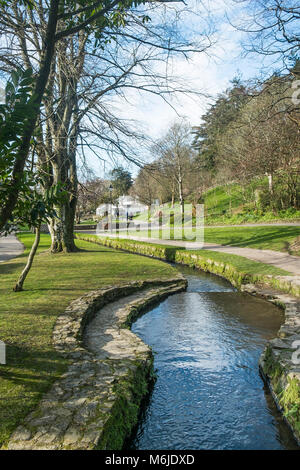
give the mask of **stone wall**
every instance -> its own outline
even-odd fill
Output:
[[[292,355],[299,349],[299,359],[300,357],[300,278],[296,276],[267,276],[255,275],[241,272],[228,263],[218,262],[202,256],[201,253],[187,250],[133,241],[109,239],[99,239],[99,237],[83,235],[79,237],[97,243],[128,251],[188,265],[219,275],[229,280],[233,285],[250,294],[261,296],[285,309],[285,321],[278,333],[278,337],[269,342],[260,361],[260,369],[271,391],[277,405],[300,445],[300,365],[293,362]],[[278,293],[278,289],[286,293]]]
[[[300,446],[300,303],[299,299],[287,294],[281,294],[274,291],[252,285],[244,285],[242,290],[251,294],[260,296],[284,309],[285,315],[285,320],[280,329],[277,337],[269,341],[260,359],[260,369],[270,389],[276,404],[278,408],[282,413],[287,423],[290,427]]]
[[[113,248],[160,259],[165,261],[174,262],[196,267],[204,271],[219,275],[227,279],[236,287],[241,288],[242,285],[249,284],[263,284],[278,289],[296,296],[300,296],[300,277],[296,276],[277,276],[253,274],[239,271],[236,267],[227,262],[216,261],[203,256],[200,251],[194,251],[176,247],[122,239],[116,239],[99,237],[95,235],[81,234],[76,234],[77,238]]]
[[[11,436],[6,448],[21,450],[64,450],[121,449],[125,438],[129,435],[137,422],[141,400],[147,393],[149,385],[153,378],[153,359],[151,349],[128,329],[132,321],[149,307],[171,294],[184,290],[187,282],[181,276],[165,281],[155,281],[133,282],[117,287],[113,286],[89,293],[71,303],[64,313],[58,317],[53,334],[54,347],[70,361],[69,369],[53,385],[43,398],[36,409],[26,417],[24,421]],[[85,346],[84,339],[84,332],[91,319],[100,314],[100,326],[97,332],[101,340],[97,354]],[[119,303],[123,296],[136,296],[133,301],[120,308]]]

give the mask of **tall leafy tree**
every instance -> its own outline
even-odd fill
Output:
[[[210,107],[206,113],[202,118],[202,122],[200,126],[194,127],[193,131],[194,135],[193,147],[198,150],[198,164],[205,170],[216,171],[218,156],[218,150],[217,143],[229,124],[235,120],[239,111],[243,106],[249,97],[247,89],[243,83],[236,77],[232,82],[232,86],[223,93],[219,95],[215,102]]]
[[[23,131],[18,140],[14,159],[6,187],[2,193],[3,198],[0,210],[0,231],[11,217],[17,201],[24,172],[25,164],[29,154],[31,141],[39,114],[43,97],[55,55],[55,45],[65,38],[82,31],[94,34],[96,45],[101,46],[105,29],[111,27],[123,26],[126,21],[126,17],[130,8],[142,2],[138,0],[133,1],[129,0],[120,1],[116,0],[97,1],[89,0],[81,4],[73,0],[52,0],[38,3],[26,1],[24,8],[29,8],[38,13],[42,11],[46,14],[45,33],[40,44],[41,52],[41,58],[39,68],[36,75],[31,98],[32,112],[25,118]],[[8,24],[11,23],[14,11],[20,2],[16,0],[12,2],[2,2],[2,6],[6,12]],[[18,21],[22,24],[22,16]]]
[[[130,172],[121,167],[117,167],[111,171],[111,173],[112,185],[114,194],[114,198],[117,199],[119,196],[128,194],[128,192],[131,187],[133,183],[132,177]]]

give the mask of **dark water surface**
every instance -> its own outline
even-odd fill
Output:
[[[131,330],[152,347],[155,353],[155,365],[158,377],[145,409],[135,436],[125,448],[138,449],[284,449],[298,449],[289,430],[277,410],[269,393],[265,388],[258,370],[258,360],[267,340],[275,336],[283,320],[283,314],[278,308],[265,301],[235,291],[230,284],[218,277],[185,268],[179,268],[188,279],[189,285],[187,292],[171,296],[155,308],[136,321]]]

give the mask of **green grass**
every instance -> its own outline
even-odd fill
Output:
[[[209,259],[231,265],[239,271],[243,273],[251,274],[256,275],[275,275],[273,276],[282,275],[289,275],[290,273],[280,268],[275,267],[271,265],[263,263],[250,260],[241,256],[230,254],[223,253],[207,250],[192,250],[191,253],[196,253],[207,259]]]
[[[204,195],[204,201],[206,213],[209,216],[220,216],[229,210],[230,206],[233,210],[243,204],[243,199],[241,190],[241,186],[236,184],[231,184],[226,186],[220,186],[207,191]]]
[[[52,331],[58,314],[62,313],[70,301],[89,291],[113,284],[125,283],[131,280],[138,280],[158,278],[167,278],[174,275],[174,268],[167,264],[159,261],[122,252],[80,241],[75,242],[82,251],[76,253],[51,255],[47,250],[50,243],[49,235],[42,234],[40,247],[32,269],[25,282],[25,291],[18,293],[13,292],[12,288],[26,260],[26,256],[33,240],[33,234],[23,233],[18,236],[26,248],[26,252],[18,258],[0,264],[0,292],[1,296],[0,311],[0,339],[7,344],[7,365],[0,365],[0,446],[31,409],[35,407],[42,394],[49,388],[51,383],[66,369],[66,360],[53,349],[51,343]]]
[[[87,219],[89,220],[82,220],[79,225],[95,225],[98,223],[92,219]]]
[[[198,254],[202,257],[208,259],[225,263],[231,265],[239,271],[243,273],[262,275],[290,275],[289,272],[271,265],[247,259],[247,258],[237,255],[229,254],[208,250],[184,250],[184,248],[168,245],[160,245],[160,244],[138,241],[138,245],[145,246],[151,246],[157,249],[161,248],[164,250],[168,249],[166,254],[169,261],[173,261],[175,257],[175,252],[179,250],[183,250],[190,254]],[[89,240],[93,243],[109,243],[109,241],[116,243],[117,239],[106,237],[98,237],[94,235],[81,234],[77,234],[78,237]],[[124,245],[124,249],[130,251],[132,246],[132,250],[136,250],[136,241],[127,239],[121,240],[121,239],[117,242],[120,246]],[[159,252],[155,254],[159,258]]]
[[[231,245],[241,247],[246,247],[271,250],[285,252],[290,252],[290,245],[296,238],[300,236],[300,226],[266,226],[244,227],[205,227],[204,234],[204,238],[205,242],[223,245]],[[147,231],[140,231],[131,233],[132,236],[139,237],[147,237]],[[168,239],[170,231],[165,228],[162,232],[163,239]],[[154,229],[150,235],[154,238],[159,238],[159,231]],[[193,233],[190,228],[185,229],[186,240],[189,241],[188,235]],[[181,229],[174,229],[174,237],[181,235]],[[296,251],[295,255],[300,255],[300,253]]]
[[[205,228],[205,242],[214,243],[225,245],[232,245],[242,247],[246,247],[262,249],[266,249],[285,252],[289,250],[289,246],[300,234],[300,226],[258,226],[254,227],[231,227],[213,228],[211,227]]]
[[[256,223],[300,220],[300,210],[291,207],[287,209],[274,212],[270,208],[263,211],[258,210],[255,200],[255,191],[268,191],[268,180],[265,176],[264,178],[254,178],[249,184],[242,186],[238,184],[230,184],[221,186],[208,190],[203,196],[203,200],[205,207],[206,224],[233,224]]]

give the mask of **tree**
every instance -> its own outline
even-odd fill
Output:
[[[166,176],[176,183],[178,190],[182,216],[184,213],[184,189],[185,179],[192,169],[191,162],[193,152],[191,146],[191,129],[189,125],[183,121],[173,124],[162,139],[158,141],[154,148],[155,153],[160,156],[159,163],[159,167],[163,173]]]
[[[99,204],[104,203],[108,203],[110,198],[109,195],[109,181],[98,178],[94,178],[87,181],[83,183],[79,183],[78,194],[78,199],[76,209],[76,223],[80,223],[81,217],[94,215]]]
[[[298,149],[299,129],[296,121],[297,113],[296,107],[292,105],[292,90],[293,74],[276,74],[253,86],[247,86],[235,80],[232,87],[217,97],[216,102],[212,104],[203,118],[203,122],[194,129],[194,146],[198,152],[195,163],[198,168],[198,173],[195,169],[191,183],[197,173],[200,177],[199,187],[205,187],[205,180],[214,185],[238,182],[245,186],[253,179],[268,177],[268,191],[263,190],[264,208],[283,209],[290,207],[299,207],[299,153]],[[232,186],[228,185],[229,194]]]
[[[274,191],[274,175],[279,183],[282,179],[286,180],[286,190],[289,195],[287,206],[297,207],[298,203],[297,188],[299,184],[299,154],[297,150],[299,134],[296,124],[289,120],[285,112],[285,101],[289,102],[290,98],[286,91],[286,87],[282,86],[282,91],[278,90],[278,81],[270,79],[263,90],[244,105],[234,121],[230,123],[217,144],[219,155],[219,167],[221,172],[224,165],[230,169],[234,178],[244,182],[255,177],[267,175],[269,182],[269,203],[271,207],[275,207],[277,203]],[[280,94],[282,100],[277,100]],[[278,197],[282,202],[282,196]],[[283,209],[285,204],[281,202]]]
[[[136,178],[135,179],[132,187],[130,193],[134,196],[138,198],[140,202],[148,206],[148,209],[153,204],[154,200],[158,198],[159,190],[158,186],[162,183],[157,177],[157,166],[155,161],[154,163],[145,165],[141,168]]]
[[[226,130],[228,125],[236,120],[238,112],[249,99],[249,91],[243,83],[238,78],[232,79],[232,86],[223,93],[218,96],[216,100],[202,117],[202,124],[193,128],[194,139],[192,145],[198,151],[197,164],[203,170],[215,172],[218,158],[218,152],[217,141],[222,140],[222,135]]]
[[[103,2],[88,0],[82,7],[72,0],[65,1],[57,0],[50,0],[49,4],[45,2],[36,6],[32,1],[32,13],[46,12],[45,33],[40,44],[41,58],[32,95],[33,112],[24,120],[24,130],[17,144],[17,149],[10,175],[10,180],[5,189],[5,201],[0,208],[0,231],[10,218],[17,202],[20,183],[23,177],[24,167],[30,151],[31,140],[39,114],[42,100],[48,80],[55,53],[55,44],[67,37],[83,31],[94,32],[96,44],[101,45],[102,36],[106,27],[117,27],[124,24],[128,10],[133,4],[138,5],[139,0],[132,1],[128,0],[119,1],[115,0]],[[1,2],[2,16],[0,21],[5,27],[14,25],[13,19],[19,2],[15,1],[10,4]],[[24,21],[22,16],[17,18],[17,27],[24,27]]]
[[[69,193],[69,198],[62,207],[57,208],[57,217],[49,222],[52,241],[52,251],[72,251],[76,249],[73,238],[73,227],[77,196],[76,154],[78,137],[81,141],[81,147],[97,148],[105,148],[111,153],[116,152],[132,161],[134,153],[122,139],[138,136],[124,126],[124,122],[112,115],[110,106],[103,106],[103,96],[113,90],[121,91],[122,87],[130,87],[152,93],[161,93],[166,100],[166,94],[172,92],[170,80],[162,87],[165,77],[151,74],[149,64],[154,60],[162,60],[164,55],[152,52],[159,49],[167,57],[180,50],[185,56],[192,48],[177,35],[170,43],[167,30],[162,34],[163,29],[159,25],[151,32],[147,26],[147,16],[142,12],[127,10],[118,15],[117,5],[109,17],[108,11],[104,27],[94,32],[86,25],[80,28],[81,14],[90,15],[88,7],[76,10],[78,17],[77,27],[70,27],[67,34],[57,33],[57,40],[42,110],[39,116],[36,151],[47,185],[57,184],[58,181],[63,181]],[[26,14],[15,7],[8,13],[2,13],[6,31],[9,24],[12,37],[19,40],[19,50],[15,56],[5,54],[2,58],[9,68],[17,61],[35,66],[38,61],[37,74],[43,57],[43,51],[39,45],[44,41],[48,10],[41,8],[36,14],[30,11]],[[131,54],[131,62],[125,63],[122,57],[115,60],[110,50],[111,41],[118,43],[120,50],[124,51],[126,44]],[[59,20],[73,21],[71,9],[67,14],[60,13]],[[101,140],[100,144],[90,144],[89,135]],[[138,46],[132,47],[133,41],[141,45],[140,49],[146,51],[143,56],[138,50]],[[96,46],[90,41],[91,37],[96,39]],[[146,76],[152,76],[149,81],[145,82]],[[203,44],[202,51],[210,45]],[[99,69],[99,63],[104,63],[104,67]],[[36,52],[32,54],[32,46]]]
[[[289,68],[290,59],[299,58],[299,50],[300,36],[299,32],[300,6],[298,0],[234,0],[234,3],[244,7],[243,14],[239,15],[240,21],[234,24],[237,29],[247,33],[249,41],[244,43],[244,47],[247,52],[262,54],[269,56],[274,56]]]
[[[119,196],[128,194],[128,192],[131,187],[133,183],[131,173],[121,167],[117,167],[111,171],[111,178],[114,195],[114,199],[117,199]]]
[[[299,0],[233,0],[233,3],[238,4],[242,9],[241,14],[238,16],[239,20],[233,20],[233,25],[240,31],[246,34],[246,38],[243,42],[243,47],[246,54],[253,54],[264,55],[273,59],[271,65],[267,70],[268,75],[271,67],[276,68],[271,85],[272,87],[275,76],[282,90],[282,86],[288,84],[298,96],[300,73],[300,57],[299,52],[300,36],[299,32],[300,8]],[[300,129],[300,111],[299,100],[295,99],[285,104],[285,112],[288,118],[294,122]],[[262,68],[263,79],[255,79],[257,86],[268,86],[266,79],[266,69]],[[277,101],[280,102],[282,98],[281,93],[277,97]],[[293,78],[293,83],[290,82],[289,78]]]

